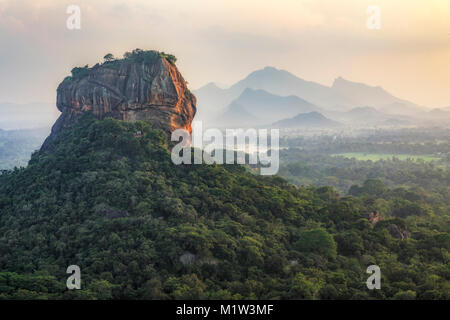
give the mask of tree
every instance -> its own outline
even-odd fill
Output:
[[[114,58],[113,54],[109,53],[105,55],[104,58],[105,62],[110,62],[116,59]]]
[[[405,291],[400,291],[396,293],[393,297],[394,300],[415,300],[416,298],[416,292],[412,291],[413,290],[409,290]]]
[[[296,248],[300,251],[311,253],[311,252],[320,254],[328,258],[336,259],[337,251],[337,247],[336,243],[333,238],[324,228],[318,228],[313,230],[302,232],[299,239],[296,243]]]
[[[378,197],[382,195],[386,190],[386,188],[382,181],[381,181],[377,179],[369,179],[364,182],[362,189],[362,193],[365,193],[372,196],[376,196]]]
[[[288,294],[290,299],[302,299],[300,300],[309,299],[314,299],[316,294],[320,289],[320,285],[311,281],[303,274],[299,272],[294,278],[293,280]]]
[[[89,290],[93,292],[95,295],[96,299],[103,300],[113,299],[112,290],[116,286],[112,284],[105,280],[96,280],[89,286]]]
[[[88,75],[90,71],[88,64],[83,67],[76,67],[71,70],[72,76],[72,77],[76,79],[80,79]]]

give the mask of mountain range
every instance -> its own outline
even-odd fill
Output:
[[[345,112],[326,112],[326,114],[336,120],[348,125],[362,124],[363,125],[371,125],[369,126],[378,125],[401,124],[405,125],[411,123],[411,119],[408,115],[395,114],[391,114],[378,110],[373,107],[357,107]]]
[[[315,111],[319,111],[318,107],[294,95],[288,96],[280,96],[272,94],[264,90],[257,90],[246,88],[238,98],[232,101],[224,113],[216,121],[222,121],[230,124],[239,125],[244,125],[249,123],[261,125],[273,122],[274,119],[290,118],[300,113]]]
[[[280,70],[273,67],[266,67],[251,73],[245,78],[226,89],[220,88],[212,82],[195,91],[198,101],[198,114],[195,120],[201,120],[211,125],[225,126],[242,124],[257,125],[267,120],[271,123],[303,113],[313,111],[320,112],[328,116],[338,115],[337,118],[345,118],[345,113],[362,107],[369,107],[383,115],[383,121],[389,120],[398,116],[413,116],[429,110],[414,103],[394,96],[379,86],[371,86],[346,80],[341,77],[337,78],[331,86],[327,86],[314,82],[302,79],[285,70]],[[245,118],[239,118],[239,112],[242,112]]]
[[[339,77],[329,86],[302,79],[287,71],[269,67],[252,72],[248,76],[227,88],[220,87],[214,83],[210,83],[193,92],[197,98],[197,113],[195,120],[205,121],[205,126],[231,127],[236,126],[254,126],[269,125],[281,120],[293,117],[301,113],[318,112],[333,121],[349,125],[371,126],[376,125],[405,125],[430,123],[431,124],[448,124],[450,120],[450,107],[431,110],[395,96],[378,86],[371,86],[361,83],[353,82]],[[50,126],[59,115],[59,111],[50,103],[34,103],[24,104],[0,103],[0,128],[9,130],[14,129],[24,129]],[[113,63],[103,66],[105,70],[115,67]]]

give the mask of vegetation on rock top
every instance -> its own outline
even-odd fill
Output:
[[[97,64],[90,68],[88,64],[83,67],[74,67],[71,71],[71,76],[66,77],[64,80],[78,80],[83,78],[89,75],[92,70],[102,66],[114,69],[118,69],[121,64],[129,62],[136,63],[140,63],[148,65],[154,64],[159,58],[163,58],[167,60],[170,64],[175,66],[177,59],[174,55],[163,52],[152,50],[144,50],[137,48],[130,52],[125,52],[122,59],[116,59],[110,52],[104,56],[104,64]]]

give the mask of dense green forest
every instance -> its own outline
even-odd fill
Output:
[[[412,187],[426,190],[427,192],[436,193],[448,201],[450,201],[448,185],[450,187],[450,171],[444,163],[433,161],[428,162],[420,160],[400,160],[393,155],[392,159],[381,160],[377,161],[352,159],[319,153],[310,153],[304,150],[292,148],[280,152],[281,164],[279,174],[287,179],[291,182],[298,185],[307,185],[311,184],[319,186],[331,186],[338,189],[341,193],[347,193],[353,184],[361,184],[368,179],[379,179],[388,187],[393,188],[403,186]]]
[[[337,189],[343,194],[347,194],[352,186],[361,184],[368,179],[379,179],[389,188],[405,187],[414,188],[431,197],[438,197],[446,201],[447,207],[450,200],[449,194],[450,178],[450,130],[437,128],[424,129],[415,128],[413,129],[383,130],[369,130],[349,136],[323,135],[314,136],[286,137],[281,141],[284,147],[280,152],[280,175],[297,185],[331,186]]]
[[[0,299],[329,299],[450,299],[450,286],[448,193],[431,192],[415,187],[391,187],[386,174],[380,181],[368,176],[366,181],[350,188],[348,196],[330,187],[295,186],[280,177],[261,177],[241,165],[173,165],[166,135],[142,122],[128,123],[110,119],[100,121],[87,117],[61,135],[51,151],[34,153],[27,167],[5,172],[0,176]],[[72,264],[81,266],[82,290],[66,290],[66,268]],[[382,275],[381,290],[368,290],[366,286],[366,268],[373,264],[380,266]],[[368,218],[368,213],[376,212],[382,218],[376,223]]]

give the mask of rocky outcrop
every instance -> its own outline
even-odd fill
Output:
[[[372,211],[374,212],[366,213],[364,214],[364,218],[365,216],[369,221],[371,223],[372,227],[376,225],[379,222],[383,220],[379,211]]]
[[[394,238],[402,240],[408,239],[411,237],[411,233],[405,230],[401,230],[398,225],[394,224],[390,224],[392,225],[389,225],[388,230],[391,236]]]
[[[196,98],[188,89],[185,81],[173,62],[169,62],[164,56],[154,51],[141,51],[133,57],[129,57],[121,60],[109,61],[91,68],[75,68],[72,72],[72,77],[67,77],[59,86],[57,90],[57,107],[62,113],[52,128],[52,132],[43,145],[43,149],[48,148],[61,131],[77,122],[84,113],[90,112],[99,119],[110,117],[121,120],[128,121],[142,120],[148,122],[155,128],[159,128],[169,133],[178,128],[183,128],[191,132],[191,123],[196,111]]]

